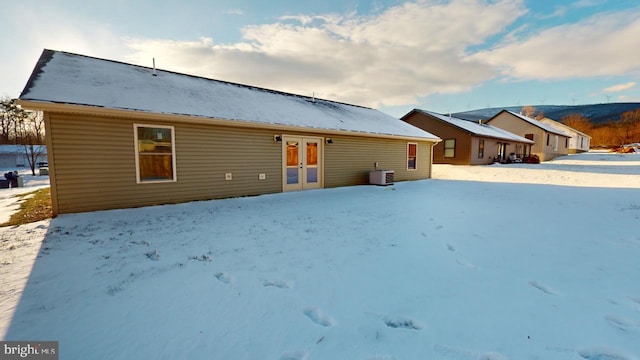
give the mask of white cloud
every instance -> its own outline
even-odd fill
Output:
[[[418,103],[419,99],[437,93],[461,93],[501,75],[503,80],[587,78],[599,76],[640,74],[640,65],[633,53],[635,46],[632,40],[640,37],[640,10],[603,14],[577,23],[544,30],[532,36],[532,24],[515,22],[527,12],[522,0],[415,0],[362,16],[355,13],[285,16],[273,23],[244,27],[241,41],[221,44],[208,37],[196,38],[189,41],[149,38],[123,38],[112,27],[79,17],[70,22],[68,15],[53,7],[45,9],[48,16],[29,22],[28,15],[13,16],[14,24],[30,23],[17,34],[19,40],[0,39],[0,50],[11,55],[0,68],[3,85],[17,83],[15,97],[25,83],[42,48],[51,48],[150,66],[154,57],[158,68],[307,95],[375,107],[405,106]],[[497,38],[502,41],[490,50],[474,50]],[[24,9],[17,14],[32,14],[34,9]]]
[[[0,18],[8,29],[18,29],[10,36],[0,37],[0,53],[7,55],[2,58],[2,66],[0,66],[0,78],[2,82],[3,91],[0,96],[17,97],[27,81],[43,48],[66,51],[113,59],[120,59],[129,49],[125,48],[120,38],[114,34],[113,29],[107,24],[97,24],[88,19],[83,18],[70,20],[69,15],[51,5],[45,4],[36,5],[24,1],[17,4],[11,4],[9,9],[10,17]],[[37,16],[33,14],[46,14],[46,16]]]
[[[541,19],[547,19],[560,17],[564,17],[567,13],[573,9],[579,9],[583,8],[594,7],[606,2],[606,0],[580,0],[567,5],[555,5],[553,13],[546,15],[542,15],[538,17]]]
[[[367,16],[346,15],[304,16],[282,18],[280,22],[246,27],[243,31],[243,41],[231,44],[217,44],[206,38],[189,42],[147,39],[131,39],[126,43],[134,52],[129,58],[138,61],[155,57],[160,67],[209,77],[309,95],[314,93],[318,96],[368,106],[416,104],[418,98],[436,93],[451,93],[465,91],[495,76],[495,71],[491,66],[467,54],[470,46],[481,44],[501,32],[525,12],[522,0],[485,1],[481,0],[419,0],[389,8],[385,11]]]
[[[626,74],[640,71],[640,66],[633,52],[636,47],[635,40],[640,38],[640,11],[636,10],[598,15],[577,23],[559,26],[545,30],[524,40],[504,42],[492,49],[478,52],[471,58],[485,61],[490,65],[501,69],[503,75],[508,78],[545,80],[554,79],[582,78]]]
[[[631,89],[631,88],[635,87],[636,83],[637,82],[629,82],[627,83],[614,85],[603,89],[603,92],[607,93],[620,92]]]
[[[619,102],[640,102],[640,96],[618,95],[620,96],[617,97]]]

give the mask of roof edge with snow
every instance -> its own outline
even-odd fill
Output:
[[[38,103],[77,106],[195,117],[201,119],[221,119],[230,122],[246,123],[267,126],[280,126],[318,131],[327,130],[353,134],[367,134],[371,136],[395,137],[439,141],[438,137],[375,109],[339,102],[263,88],[163,70],[66,52],[44,49],[19,99],[26,106],[34,106]]]
[[[567,125],[555,120],[547,118],[544,118],[539,121],[553,127],[557,126],[561,129],[564,129],[585,137],[592,138],[591,136],[573,128]]]
[[[510,114],[526,122],[543,130],[547,132],[566,137],[571,137],[571,136],[558,129],[556,129],[535,119],[504,109],[486,121],[488,123],[500,115],[505,112]]]
[[[441,122],[445,123],[471,135],[479,137],[483,137],[501,140],[515,141],[530,144],[534,144],[534,142],[528,139],[491,125],[482,123],[482,124],[475,122],[438,113],[421,109],[414,109],[402,117],[400,118],[404,120],[407,117],[415,113],[420,113]]]

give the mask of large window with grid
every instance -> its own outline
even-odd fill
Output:
[[[174,127],[170,126],[148,125],[134,124],[134,133],[136,148],[136,174],[138,183],[172,181],[176,181],[175,150],[175,140]]]

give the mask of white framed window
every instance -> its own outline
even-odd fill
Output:
[[[553,149],[554,151],[558,151],[559,143],[559,137],[556,135],[554,135],[554,145]]]
[[[177,181],[176,171],[175,142],[175,130],[173,126],[134,124],[136,178],[138,183],[169,182]]]
[[[451,158],[455,157],[455,146],[456,140],[454,139],[448,139],[444,140],[444,151],[443,156],[446,158]]]
[[[407,146],[407,170],[417,170],[417,143],[408,143]]]

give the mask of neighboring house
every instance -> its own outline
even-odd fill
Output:
[[[505,110],[503,110],[485,122],[486,123],[534,141],[534,144],[531,149],[531,154],[538,156],[540,161],[547,161],[557,157],[567,155],[568,151],[570,136],[565,133],[539,121],[517,113]]]
[[[395,181],[424,179],[431,177],[431,151],[438,138],[433,135],[374,109],[182,74],[58,51],[44,50],[19,100],[23,108],[44,111],[53,210],[55,214],[143,206],[308,189],[368,184],[370,169],[393,169]]]
[[[24,155],[20,146],[14,145],[0,145],[0,168],[11,168],[19,166],[24,166]]]
[[[568,153],[571,154],[586,152],[590,150],[590,144],[591,136],[570,127],[564,124],[548,118],[544,118],[539,121],[543,123],[548,125],[569,135],[570,136],[568,148]]]
[[[21,145],[0,145],[0,168],[7,168],[28,167],[29,164],[25,155],[25,148]],[[35,145],[40,147],[39,151],[43,151],[43,155],[39,157],[36,162],[43,162],[47,161],[46,147],[43,145]]]
[[[405,122],[418,127],[435,135],[443,140],[433,148],[433,163],[440,164],[473,165],[488,164],[498,161],[507,163],[509,154],[514,153],[519,160],[529,155],[530,149],[534,142],[499,128],[479,122],[474,122],[419,109],[414,109],[401,118]]]

